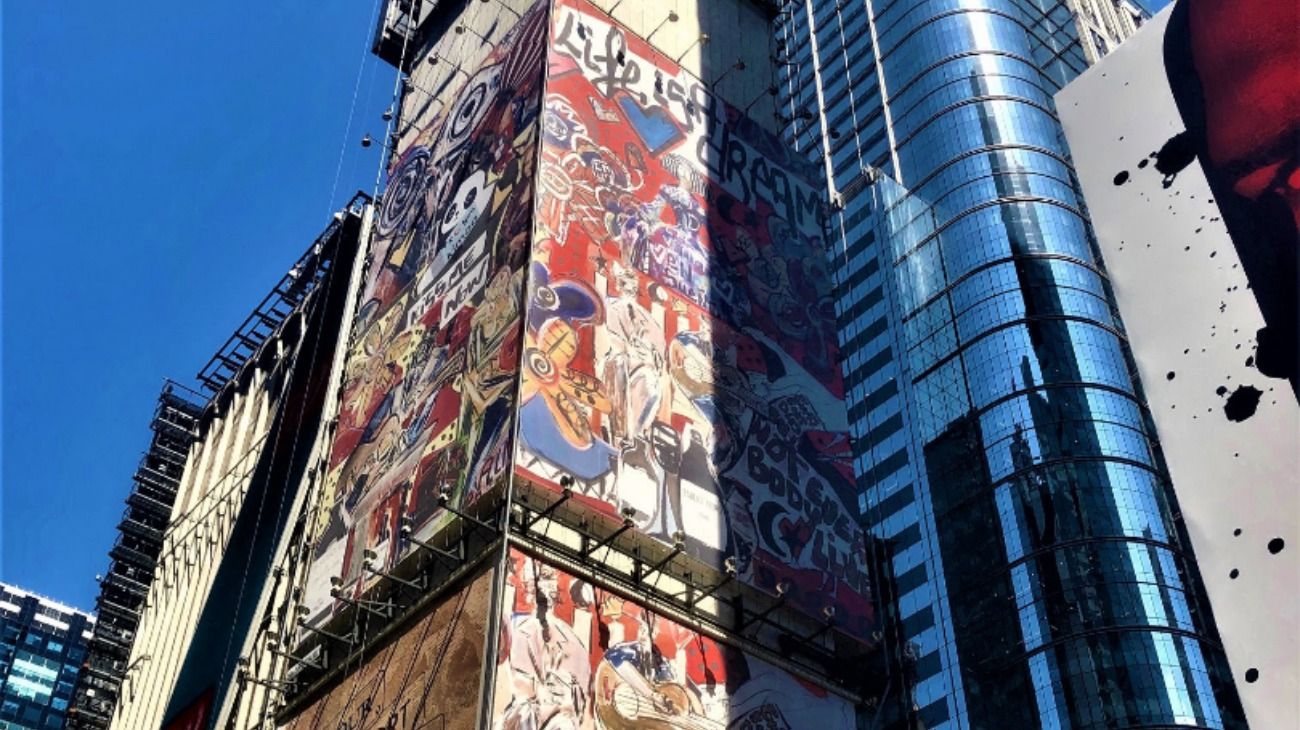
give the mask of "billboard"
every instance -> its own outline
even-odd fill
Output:
[[[368,652],[341,681],[281,726],[291,730],[315,730],[322,728],[475,728],[479,713],[487,627],[492,614],[491,595],[495,572],[489,570],[448,596],[389,643]]]
[[[508,476],[519,350],[520,306],[529,240],[546,12],[544,0],[516,20],[477,67],[449,70],[438,92],[413,85],[406,97],[405,146],[392,170],[377,221],[345,370],[338,427],[329,457],[324,502],[305,600],[317,623],[331,615],[330,579],[338,577],[355,591],[368,587],[361,560],[365,549],[378,553],[380,569],[397,562],[410,548],[399,540],[402,517],[413,520],[416,538],[426,539],[444,522],[437,495],[449,489],[453,505],[467,505]]]
[[[494,730],[522,730],[533,728],[595,729],[786,730],[813,727],[832,729],[855,727],[853,708],[848,701],[798,679],[776,667],[659,616],[626,599],[601,590],[545,562],[512,549],[503,600],[492,713]]]
[[[563,475],[574,478],[576,499],[613,517],[628,511],[641,531],[666,542],[681,531],[691,555],[717,568],[733,558],[741,580],[771,593],[787,588],[789,601],[818,617],[833,608],[839,628],[862,637],[872,623],[864,535],[856,520],[849,436],[818,190],[809,183],[819,172],[656,50],[583,0],[558,0],[554,5],[542,126],[536,222],[523,334],[516,471],[533,482],[554,488]]]
[[[1295,714],[1287,711],[1300,689],[1295,657],[1300,654],[1300,623],[1293,598],[1300,590],[1300,570],[1294,548],[1300,509],[1294,482],[1300,470],[1300,407],[1295,396],[1294,345],[1296,306],[1296,130],[1300,128],[1300,49],[1292,42],[1298,6],[1288,2],[1225,3],[1218,0],[1182,0],[1157,16],[1098,65],[1061,90],[1056,99],[1107,270],[1159,435],[1159,440],[1242,701],[1253,727],[1292,727]]]

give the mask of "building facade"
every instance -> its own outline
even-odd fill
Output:
[[[95,624],[95,619],[91,615],[7,584],[0,584],[0,726],[6,730],[55,730],[63,728]]]
[[[115,702],[99,710],[112,728],[209,727],[237,672],[240,647],[255,622],[255,608],[265,585],[272,582],[273,555],[287,535],[297,487],[303,479],[318,432],[324,431],[322,413],[339,330],[349,292],[362,222],[369,210],[369,197],[359,193],[330,223],[200,373],[198,380],[208,398],[184,427],[188,446],[178,454],[172,504],[158,529],[147,584],[119,663]]]
[[[786,4],[777,49],[782,64],[777,111],[788,142],[824,163],[829,196],[837,210],[831,219],[841,336],[864,518],[872,535],[891,541],[903,638],[916,663],[911,703],[926,728],[1163,726],[1244,727],[1244,719],[1142,390],[1100,260],[1052,96],[1133,29],[1143,14],[1123,4],[1087,3],[805,0]]]

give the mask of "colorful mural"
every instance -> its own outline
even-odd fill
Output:
[[[551,487],[565,474],[574,478],[579,499],[612,516],[630,509],[638,528],[663,541],[683,532],[691,555],[719,568],[731,558],[741,579],[771,593],[786,590],[791,601],[819,618],[833,611],[839,628],[864,638],[872,624],[864,535],[857,522],[847,422],[817,191],[806,182],[816,171],[678,67],[582,0],[558,0],[554,12],[542,126],[536,225],[523,334],[517,473]]]
[[[781,730],[814,727],[830,729],[854,728],[852,705],[769,664],[661,617],[632,602],[597,588],[546,563],[512,550],[502,610],[493,706],[494,730],[668,729],[707,730],[746,729]]]
[[[364,590],[368,577],[362,573],[363,552],[374,551],[381,566],[392,564],[409,550],[400,539],[401,518],[413,520],[416,537],[427,537],[442,523],[438,495],[448,489],[454,504],[467,505],[508,477],[519,350],[520,311],[529,240],[546,25],[545,1],[524,14],[477,70],[457,70],[440,97],[448,103],[429,105],[418,97],[429,92],[417,88],[408,94],[408,107],[428,110],[428,117],[411,119],[408,142],[392,170],[376,222],[370,258],[347,360],[339,422],[329,459],[323,514],[305,601],[318,622],[331,615],[330,578],[341,578],[351,590]]]

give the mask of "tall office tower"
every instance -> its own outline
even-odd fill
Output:
[[[63,728],[95,623],[91,615],[7,584],[0,584],[0,726],[5,730],[55,730]]]
[[[777,46],[783,69],[777,91],[786,140],[823,162],[831,201],[841,335],[863,514],[872,535],[892,541],[900,621],[916,662],[912,702],[926,728],[1073,728],[1154,726],[1243,727],[1244,721],[1142,391],[1095,246],[1051,96],[1096,58],[1087,6],[1014,0],[802,0],[786,4]]]

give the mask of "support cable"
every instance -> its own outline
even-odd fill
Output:
[[[333,215],[336,210],[335,202],[345,154],[351,134],[363,74],[370,51],[369,36],[367,32],[366,40],[358,66],[348,117],[338,155],[335,172],[329,198],[329,206],[328,215]],[[367,29],[373,28],[377,20],[381,0],[374,0]]]

